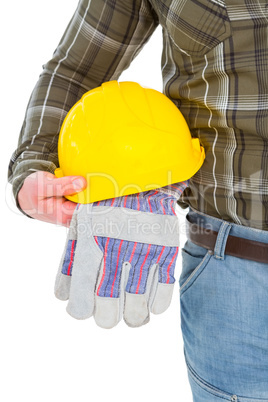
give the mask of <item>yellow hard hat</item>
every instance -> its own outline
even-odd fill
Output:
[[[188,127],[182,115],[176,106],[163,94],[153,89],[145,88],[134,82],[123,82],[111,81],[103,84],[99,87],[88,92],[71,108],[62,125],[58,144],[59,168],[55,170],[55,176],[60,177],[71,175],[80,175],[86,178],[88,185],[85,190],[71,196],[66,196],[69,200],[80,203],[87,203],[145,191],[188,179],[198,171],[204,160],[204,149],[200,146],[199,139],[192,138]]]

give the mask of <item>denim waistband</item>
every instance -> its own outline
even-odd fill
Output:
[[[218,231],[225,225],[230,235],[251,240],[257,241],[265,243],[268,243],[268,231],[261,230],[250,227],[240,225],[230,222],[225,221],[215,217],[210,216],[190,208],[187,217],[189,221],[207,229]]]

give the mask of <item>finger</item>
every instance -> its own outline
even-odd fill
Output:
[[[71,226],[71,223],[72,217],[77,206],[77,204],[71,201],[69,201],[65,199],[63,199],[62,206],[61,211],[62,209],[62,217],[60,221],[58,221],[58,224],[60,224],[64,226],[69,227]]]
[[[178,247],[165,247],[163,246],[162,250],[157,260],[157,264],[159,265],[159,280],[157,286],[156,292],[150,299],[150,311],[154,314],[160,314],[164,312],[170,305],[172,298],[175,283],[174,272],[176,262],[178,253]]]
[[[125,295],[125,303],[124,316],[124,320],[127,325],[131,327],[139,327],[149,322],[150,317],[149,316],[149,310],[146,295],[144,294],[133,294],[126,292]]]
[[[153,283],[157,283],[157,272],[158,266],[152,263],[156,257],[157,250],[159,246],[149,244],[135,243],[136,247],[134,253],[130,259],[131,267],[128,282],[126,288],[125,300],[124,319],[127,324],[132,327],[135,327],[143,325],[149,322],[149,298],[152,291],[156,286],[152,286]]]
[[[118,239],[106,237],[96,237],[96,241],[102,249],[104,255],[101,270],[100,272],[96,289],[96,306],[94,314],[95,321],[98,326],[105,328],[111,328],[117,324],[120,321],[122,312],[122,306],[123,302],[122,297],[124,297],[124,287],[122,293],[122,282],[124,285],[125,279],[125,274],[127,267],[124,267],[123,260],[125,252],[128,247],[128,242]]]
[[[158,278],[158,267],[155,263],[150,269],[147,282],[145,294],[134,294],[126,292],[125,297],[125,302],[124,319],[128,326],[134,327],[138,327],[144,325],[149,322],[150,318],[150,312],[149,303],[150,297],[152,293],[154,294],[157,286]]]
[[[143,325],[149,321],[149,310],[155,314],[159,314],[166,310],[170,304],[172,296],[175,279],[174,278],[174,270],[178,248],[174,247],[160,246],[147,244],[138,244],[133,257],[132,265],[126,290],[126,296],[124,316],[125,322],[130,326],[138,326]]]
[[[98,279],[98,283],[96,288],[96,292],[97,296],[106,297],[116,298],[120,296],[120,288],[121,278],[125,252],[128,247],[128,242],[123,240],[113,238],[105,237],[96,237],[96,240],[103,252],[104,253],[103,266]]]
[[[110,297],[96,296],[94,318],[97,325],[103,328],[108,329],[112,328],[118,324],[122,318],[123,314],[124,302],[124,292],[128,277],[130,268],[129,263],[124,263],[122,267],[122,271],[120,279],[120,292],[119,297]],[[103,274],[104,263],[102,266],[102,270],[101,274]]]
[[[162,283],[171,284],[175,283],[175,279],[174,274],[176,263],[178,255],[178,247],[175,247],[163,246],[156,263],[159,264],[159,282]]]
[[[174,282],[173,284],[169,284],[161,283],[158,282],[156,292],[153,299],[150,307],[150,311],[154,314],[160,314],[167,310],[170,305],[172,298],[174,287]]]
[[[162,247],[152,244],[145,244],[136,242],[132,242],[133,246],[132,251],[130,258],[125,260],[130,261],[131,267],[129,277],[126,289],[127,292],[135,294],[144,294],[146,291],[147,283],[151,267],[156,263],[157,254]]]
[[[77,214],[73,214],[73,216],[70,227],[67,237],[64,250],[59,266],[58,272],[56,277],[54,289],[54,293],[57,298],[61,300],[68,300],[69,298],[70,289],[73,264],[76,249],[77,239]]]
[[[56,198],[52,197],[50,198],[46,198],[38,201],[38,207],[35,211],[35,213],[30,215],[36,219],[50,223],[57,224],[69,227],[72,216],[77,204],[65,199],[64,197],[60,197]]]
[[[86,187],[87,183],[85,178],[81,176],[66,176],[61,178],[57,178],[52,174],[48,173],[45,175],[37,175],[38,185],[38,190],[37,194],[39,198],[50,197],[57,197],[69,195],[77,193],[81,191]]]
[[[120,314],[119,316],[120,309],[119,302],[119,298],[104,297],[96,296],[94,317],[95,321],[98,326],[106,329],[110,329],[117,325],[120,320]]]

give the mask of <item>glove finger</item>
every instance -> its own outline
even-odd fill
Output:
[[[158,278],[158,265],[154,264],[150,269],[148,274],[146,286],[145,293],[141,294],[136,293],[136,294],[125,292],[125,299],[124,320],[128,326],[133,327],[138,327],[144,325],[148,323],[150,319],[150,300],[153,300],[157,288]]]
[[[157,262],[159,265],[159,282],[162,283],[171,284],[175,283],[175,279],[174,274],[178,253],[178,247],[173,247],[163,246],[162,250]]]
[[[162,247],[153,244],[149,244],[133,242],[128,243],[132,243],[132,247],[133,248],[129,247],[130,251],[129,252],[130,256],[127,260],[131,265],[128,282],[127,281],[126,291],[133,294],[145,294],[150,271],[152,266],[155,264],[157,255]]]
[[[154,262],[161,246],[150,244],[139,243],[135,242],[129,260],[131,267],[126,288],[125,298],[124,319],[127,325],[134,327],[140,326],[149,322],[149,302],[150,294],[155,291],[158,279],[157,272],[158,267]]]
[[[164,245],[160,254],[157,262],[159,266],[159,280],[155,294],[151,302],[150,307],[150,311],[155,314],[160,314],[166,310],[170,305],[173,293],[175,281],[174,275],[174,271],[178,253],[178,247],[164,247]]]
[[[120,320],[119,315],[120,308],[119,305],[119,298],[115,298],[107,297],[96,296],[95,303],[95,308],[94,317],[95,321],[98,326],[103,328],[108,329],[112,328],[117,325]]]
[[[54,291],[56,297],[61,300],[68,300],[69,298],[71,282],[72,273],[74,257],[76,248],[77,240],[69,240],[67,244],[65,255],[63,257],[63,261],[60,265],[60,268],[57,275],[56,280]]]
[[[103,280],[105,273],[105,265],[103,262],[99,278],[97,289],[98,289],[95,301],[95,307],[94,318],[97,325],[103,328],[109,329],[117,325],[120,321],[122,319],[124,303],[124,291],[128,279],[130,264],[126,263],[122,264],[122,268],[120,273],[119,282],[119,286],[120,290],[118,296],[119,297],[103,296],[99,296],[101,288],[101,284]]]
[[[77,239],[77,215],[75,210],[73,215],[67,237],[64,250],[59,266],[57,275],[55,280],[54,291],[55,296],[59,299],[64,301],[69,299],[71,280],[72,271]]]
[[[89,228],[80,236],[78,232],[78,238],[74,260],[70,288],[69,301],[66,309],[69,314],[76,319],[86,319],[93,315],[94,309],[95,289],[102,260],[103,254],[97,245],[92,235],[86,235],[90,233]],[[89,225],[88,221],[85,225]]]
[[[124,316],[124,320],[127,325],[131,327],[139,327],[149,322],[150,317],[149,314],[148,302],[145,294],[133,294],[125,291],[125,301]]]
[[[172,298],[174,288],[174,284],[172,284],[158,283],[157,289],[153,300],[151,305],[150,310],[153,314],[160,314],[167,310],[170,305]]]

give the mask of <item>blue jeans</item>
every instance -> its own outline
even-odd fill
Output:
[[[184,353],[194,402],[213,402],[228,401],[247,402],[268,401],[268,264],[256,262],[225,255],[225,246],[228,235],[250,239],[268,244],[268,232],[233,224],[190,210],[186,218],[192,222],[204,225],[213,230],[220,231],[213,252],[196,245],[188,240],[182,250],[182,259],[183,263],[180,281],[181,325],[184,344]]]

